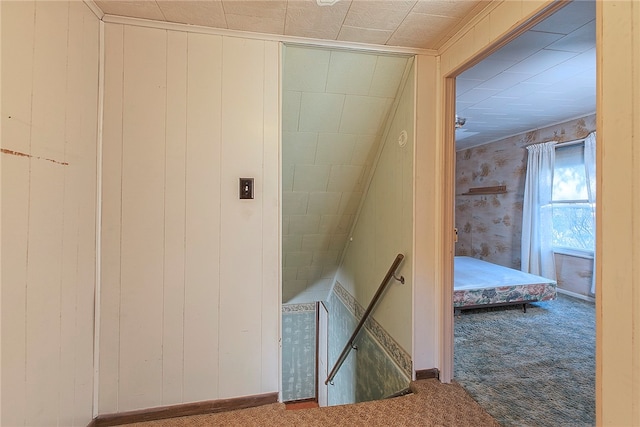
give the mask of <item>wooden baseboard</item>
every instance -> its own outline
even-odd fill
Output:
[[[431,369],[417,370],[415,371],[416,379],[417,380],[427,379],[431,379],[434,378],[439,379],[439,371],[436,367]]]
[[[99,415],[89,423],[87,427],[106,427],[171,418],[185,416],[208,414],[260,406],[277,402],[278,396],[277,392],[236,398],[213,400],[182,404],[117,413]]]

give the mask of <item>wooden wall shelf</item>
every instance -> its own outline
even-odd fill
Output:
[[[496,194],[500,194],[507,193],[506,185],[500,185],[502,186],[479,187],[473,188],[469,188],[468,192],[461,194],[464,195],[481,195]]]

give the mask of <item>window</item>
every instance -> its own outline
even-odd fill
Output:
[[[589,189],[584,157],[584,143],[556,147],[553,181],[552,200],[553,234],[552,246],[559,251],[568,250],[593,253],[595,245],[595,204],[589,202]]]

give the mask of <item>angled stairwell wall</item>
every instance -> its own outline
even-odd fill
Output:
[[[387,133],[368,188],[336,278],[336,282],[329,298],[329,363],[332,367],[350,336],[392,262],[399,252],[406,256],[397,272],[406,278],[404,285],[392,280],[372,314],[372,318],[357,339],[358,350],[350,353],[329,390],[329,404],[334,405],[383,398],[407,387],[411,378],[412,319],[413,211],[414,114],[414,71],[412,67],[401,90],[396,112],[391,115]]]

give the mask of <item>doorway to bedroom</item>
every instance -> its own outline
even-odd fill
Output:
[[[595,171],[590,165],[592,142],[595,138],[595,1],[571,2],[544,19],[477,64],[456,77],[455,227],[458,231],[454,265],[454,378],[503,425],[524,424],[534,416],[538,424],[557,424],[563,420],[588,424],[595,423],[595,369],[594,246]],[[529,159],[549,165],[537,179]],[[540,189],[541,182],[548,182],[542,201],[530,197]],[[546,145],[552,161],[537,157]],[[533,299],[543,301],[522,306]]]

